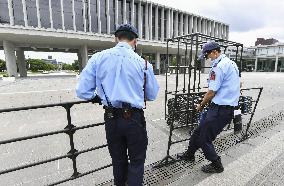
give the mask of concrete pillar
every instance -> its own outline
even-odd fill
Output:
[[[51,26],[52,30],[54,28],[53,23],[53,15],[52,11],[51,0],[49,0],[49,13]],[[73,12],[75,12],[75,7],[74,2],[73,0]],[[74,14],[73,20],[74,18],[73,23],[74,25],[74,23],[77,24],[75,22],[75,13]],[[76,25],[75,24],[74,28],[76,29]]]
[[[135,7],[134,0],[131,0],[131,23],[134,27],[135,23]]]
[[[214,36],[214,21],[212,21],[211,24],[211,31],[210,36]]]
[[[152,3],[150,3],[149,8],[149,40],[152,40],[153,36],[152,29],[152,23],[153,25],[152,18],[152,13],[153,15],[152,8]]]
[[[89,26],[89,32],[92,32],[92,22],[91,11],[91,7],[90,9],[91,5],[91,1],[88,1],[88,8],[89,6],[88,11],[88,16],[89,24],[88,22]]]
[[[279,59],[279,57],[280,56],[276,55],[275,67],[274,72],[277,72],[277,68]]]
[[[64,11],[64,4],[63,0],[60,1],[61,5],[61,15],[62,25],[62,29],[65,30],[65,26]],[[89,9],[89,13],[88,11],[89,18],[88,16],[89,20],[89,28],[90,30],[89,31],[91,32],[91,26],[90,22],[91,24],[90,19],[90,7]],[[88,4],[89,8],[90,6],[90,1]],[[40,13],[40,10],[37,11]],[[38,1],[40,0],[36,0]]]
[[[3,45],[5,56],[6,65],[7,69],[8,75],[11,76],[17,77],[18,76],[17,72],[17,68],[15,52],[15,48],[14,44],[8,41],[3,41]]]
[[[187,35],[188,33],[188,28],[189,16],[187,15],[186,14],[185,19],[184,30],[184,34]]]
[[[24,19],[25,27],[27,27],[28,26],[27,13],[26,0],[22,0],[22,5],[23,9]]]
[[[98,33],[101,34],[101,24],[100,11],[100,1],[97,1],[97,17],[98,29]]]
[[[170,37],[171,37],[175,36],[173,35],[174,31],[174,23],[173,25],[174,21],[174,12],[175,11],[171,10],[171,14],[170,23]]]
[[[158,10],[158,6],[156,6],[155,9],[155,40],[158,40],[159,31],[158,26],[159,17]]]
[[[78,54],[78,58],[80,71],[82,71],[82,70],[86,65],[88,61],[88,49],[87,45],[83,45],[85,46],[80,47]]]
[[[83,20],[84,28],[84,32],[87,32],[87,21],[86,12],[87,10],[85,1],[87,0],[82,0],[83,12]],[[107,12],[106,13],[108,17],[108,8],[109,0],[106,0],[106,10]]]
[[[178,29],[179,25],[178,22],[179,14],[176,10],[175,15],[175,17],[174,24],[175,22],[174,27],[174,36],[177,37],[178,35]]]
[[[107,34],[110,34],[110,18],[109,9],[109,5],[110,1],[109,3],[110,0],[106,0],[106,9],[107,23]]]
[[[149,7],[147,2],[145,5],[145,39],[148,40],[149,40]]]
[[[207,20],[207,35],[211,35],[210,28],[211,30],[211,21],[209,20]]]
[[[198,28],[198,32],[201,33],[202,32],[202,28],[201,21],[202,18],[198,17],[198,23],[197,21]]]
[[[183,35],[184,34],[184,30],[183,32],[184,28],[183,23],[184,22],[183,17],[183,13],[180,14],[180,18],[179,31],[179,35]]]
[[[119,22],[118,24],[118,0],[115,0],[115,6],[114,4],[115,8],[115,26],[118,26]],[[140,3],[139,3],[140,5],[142,4]]]
[[[26,64],[24,52],[24,51],[20,49],[16,51],[17,58],[17,62],[19,70],[20,77],[27,77],[27,73]]]
[[[10,25],[14,25],[14,16],[13,11],[12,0],[8,0],[8,8],[10,21]]]
[[[142,22],[142,10],[141,1],[139,1],[138,6],[138,28],[139,38],[142,39],[143,32],[143,28],[142,30],[143,27]]]
[[[189,31],[188,33],[191,34],[193,30],[192,31],[193,27],[193,15],[190,15],[189,20],[189,29],[188,27]]]
[[[160,54],[158,51],[156,54],[156,62],[155,66],[157,71],[158,71],[158,74],[160,74],[160,62],[161,62],[160,58]]]
[[[255,67],[254,71],[256,72],[257,70],[257,66],[258,58],[256,56],[255,63]]]
[[[170,38],[171,36],[170,29],[171,31],[170,18],[171,20],[170,9],[168,9],[167,11],[167,15],[166,30],[166,38]]]
[[[218,34],[218,23],[215,22],[214,27],[214,37],[218,37],[217,32]]]
[[[229,40],[229,26],[226,26],[226,39]]]
[[[72,7],[73,21],[73,27],[74,31],[78,30],[76,28],[76,19],[75,6],[75,0],[72,0]],[[51,10],[51,5],[50,8]],[[99,2],[98,3],[99,5]]]
[[[165,35],[167,33],[164,33],[165,24],[164,23],[165,15],[165,11],[164,7],[162,7],[161,12],[161,41],[164,41]]]
[[[197,21],[197,17],[194,17],[194,18],[193,22],[194,20],[193,25],[193,29],[194,33],[198,32],[197,26],[198,28]]]
[[[123,0],[123,23],[126,24],[127,23],[126,12],[127,14],[126,9],[126,0]]]

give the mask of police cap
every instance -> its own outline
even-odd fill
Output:
[[[201,54],[198,59],[203,60],[208,53],[209,52],[210,52],[215,49],[220,49],[220,45],[218,43],[211,41],[213,42],[208,42],[203,45]]]
[[[114,34],[115,34],[116,37],[117,35],[117,33],[121,31],[126,31],[130,32],[134,34],[137,39],[138,37],[138,32],[136,28],[130,24],[122,24],[118,26]]]

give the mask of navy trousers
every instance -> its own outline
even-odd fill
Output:
[[[105,123],[106,137],[108,145],[109,152],[112,159],[113,169],[114,182],[116,186],[125,186],[126,182],[130,186],[141,186],[143,182],[144,166],[148,141],[147,133],[146,128],[146,124],[143,111],[138,112],[133,112],[130,118],[126,119],[120,114],[115,114],[115,117],[111,119],[105,119]]]
[[[217,159],[218,157],[213,144],[212,142],[216,139],[217,135],[222,131],[224,127],[232,121],[233,117],[234,108],[232,107],[224,106],[220,106],[215,104],[211,104],[206,114],[205,114],[201,117],[199,126],[196,128],[191,136],[189,143],[188,151],[193,154],[200,148],[201,148],[205,156],[205,158],[209,160],[209,161],[213,161]]]

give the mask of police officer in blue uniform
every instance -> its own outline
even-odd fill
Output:
[[[148,140],[146,128],[146,124],[143,109],[147,100],[151,101],[155,99],[158,93],[159,87],[154,75],[152,65],[144,60],[135,52],[137,43],[138,33],[136,28],[129,24],[122,24],[117,29],[115,33],[115,39],[118,44],[114,47],[95,54],[90,58],[86,66],[81,73],[79,82],[76,88],[77,96],[82,99],[89,100],[93,100],[93,102],[101,102],[104,106],[105,112],[104,116],[105,122],[106,137],[110,155],[112,159],[114,180],[115,185],[119,186],[123,186],[127,184],[130,186],[139,186],[143,184],[144,165]]]
[[[207,160],[211,161],[211,163],[202,167],[202,171],[206,173],[219,173],[224,171],[220,156],[218,156],[212,143],[225,126],[230,123],[233,118],[234,109],[238,104],[240,93],[240,82],[239,71],[236,63],[230,60],[225,54],[221,54],[221,52],[219,44],[215,42],[209,42],[203,45],[202,53],[199,59],[206,58],[206,59],[210,58],[212,62],[208,80],[208,90],[202,101],[197,107],[197,111],[201,112],[206,105],[210,103],[208,111],[202,118],[198,127],[194,131],[190,139],[188,149],[184,153],[178,154],[178,159],[193,161],[195,160],[195,152],[200,148],[201,148]]]

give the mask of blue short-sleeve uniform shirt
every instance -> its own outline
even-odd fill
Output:
[[[237,66],[235,62],[231,60],[224,54],[223,54],[213,61],[212,62],[212,67],[209,74],[208,83],[209,90],[211,90],[215,92],[215,96],[212,100],[215,104],[222,105],[237,106],[238,104],[240,93],[240,82],[239,71]]]

